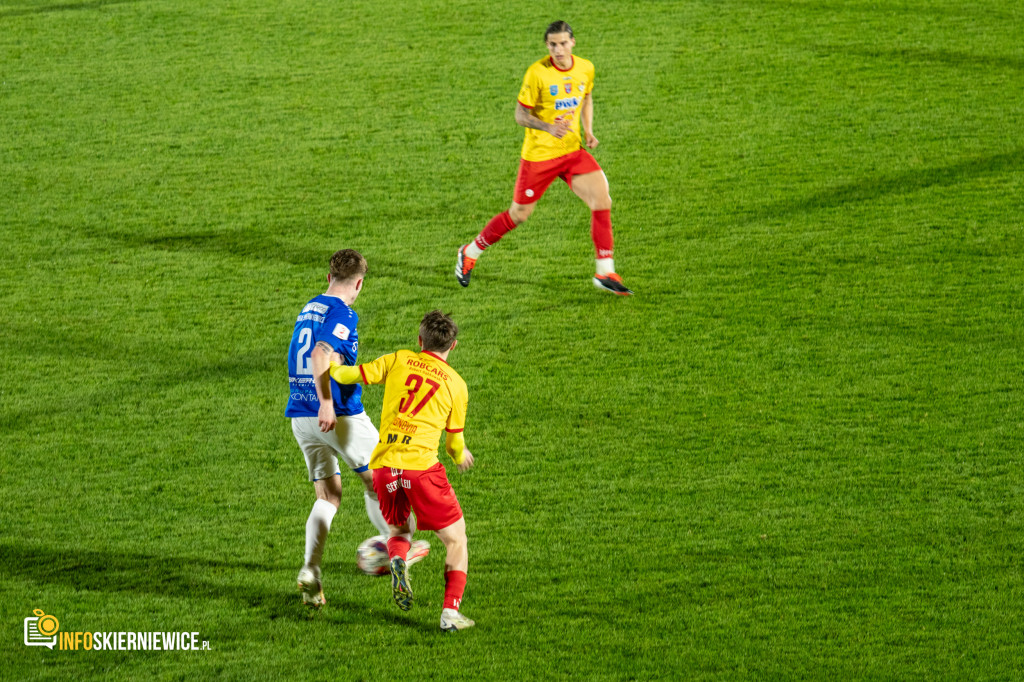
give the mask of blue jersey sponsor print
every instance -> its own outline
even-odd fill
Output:
[[[311,362],[311,353],[317,342],[325,342],[342,356],[343,364],[355,366],[358,347],[357,314],[339,298],[333,296],[319,295],[308,302],[297,317],[288,355],[290,397],[284,414],[288,417],[317,416],[320,405],[314,385]],[[361,385],[340,385],[330,379],[336,415],[354,415],[364,411],[361,401]]]

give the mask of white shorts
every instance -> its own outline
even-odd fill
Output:
[[[321,480],[340,473],[338,455],[349,468],[358,473],[367,470],[371,455],[379,439],[378,432],[365,412],[356,415],[346,416],[338,416],[336,426],[332,431],[324,433],[319,430],[318,417],[291,417],[293,433],[305,457],[310,481]]]

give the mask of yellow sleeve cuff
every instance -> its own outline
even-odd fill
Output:
[[[465,443],[463,433],[460,431],[453,433],[447,433],[445,442],[446,452],[450,455],[457,465],[463,463]]]
[[[340,384],[355,384],[360,382],[362,378],[361,372],[358,366],[351,366],[341,365],[332,361],[329,370],[331,377]]]

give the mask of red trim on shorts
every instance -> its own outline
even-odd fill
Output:
[[[359,370],[363,380],[363,383],[368,385],[368,382],[366,378],[364,370],[362,365],[359,365]]]
[[[422,351],[423,353],[432,357],[438,360],[439,360],[447,365],[448,364],[445,359],[442,358],[430,351]]]

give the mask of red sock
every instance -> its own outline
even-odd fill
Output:
[[[610,209],[592,211],[591,235],[595,246],[597,259],[609,258],[613,258],[613,237],[612,226],[610,218]]]
[[[458,610],[461,603],[467,579],[467,574],[463,571],[451,570],[445,572],[445,579],[446,583],[443,607]]]
[[[387,543],[389,558],[401,557],[405,561],[410,547],[410,541],[401,535],[396,537],[390,537],[387,541]]]
[[[485,226],[475,240],[476,246],[482,250],[496,243],[508,232],[516,227],[507,210],[506,211],[493,217]]]

